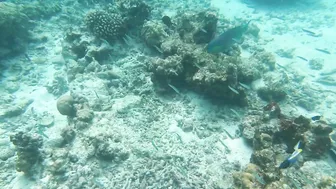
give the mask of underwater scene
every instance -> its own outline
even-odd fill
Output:
[[[336,189],[336,1],[332,0],[54,0],[1,0],[0,5],[0,189]]]

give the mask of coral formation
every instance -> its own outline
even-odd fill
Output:
[[[278,165],[289,155],[283,153],[285,152],[290,154],[294,151],[294,147],[300,140],[303,146],[302,156],[304,161],[310,160],[313,158],[319,158],[328,152],[331,147],[331,141],[329,135],[332,131],[332,128],[322,121],[316,122],[311,122],[311,120],[302,116],[294,117],[289,117],[281,113],[280,107],[276,102],[272,102],[263,107],[263,112],[256,112],[246,117],[240,126],[243,136],[253,147],[254,151],[251,157],[251,162],[258,166],[263,175],[268,187],[275,185],[284,177],[279,173]],[[245,181],[239,179],[239,174],[241,177],[243,173],[238,173],[235,182],[238,186],[253,184],[251,175],[246,177]],[[278,159],[280,155],[282,159]]]
[[[190,88],[213,97],[226,100],[230,99],[237,104],[242,105],[247,105],[246,96],[243,88],[239,85],[239,82],[249,82],[260,77],[260,71],[265,71],[271,69],[263,67],[272,65],[270,58],[265,58],[259,63],[255,61],[255,64],[263,68],[259,71],[257,67],[253,72],[247,71],[246,66],[251,62],[241,60],[239,56],[239,50],[235,56],[229,56],[225,55],[219,56],[210,55],[197,46],[196,43],[208,43],[212,38],[205,36],[215,32],[213,28],[216,28],[217,20],[216,14],[211,11],[204,11],[196,14],[183,14],[176,18],[177,22],[177,29],[180,34],[172,33],[168,29],[164,29],[168,27],[159,22],[151,21],[146,22],[142,30],[142,36],[147,45],[163,54],[164,58],[155,58],[150,61],[148,67],[154,74],[152,79],[154,83],[159,84],[158,89],[162,90],[162,87],[171,85],[177,87],[186,85]],[[260,57],[270,57],[268,56],[260,56],[251,58],[259,61]],[[204,33],[200,36],[200,31]]]
[[[161,45],[169,35],[168,34],[165,30],[165,26],[163,23],[154,21],[148,21],[144,23],[144,24],[141,31],[141,36],[145,42],[149,47],[156,47],[154,46],[160,47]]]
[[[85,22],[87,26],[95,36],[108,40],[112,40],[124,35],[125,33],[124,19],[117,13],[109,13],[105,11],[97,10],[95,10],[88,13],[85,18]]]
[[[57,102],[57,108],[60,114],[70,116],[74,116],[76,114],[76,110],[74,106],[74,100],[72,96],[68,95],[63,95],[65,96],[60,97]]]
[[[61,135],[63,139],[63,143],[64,145],[66,144],[70,144],[75,138],[76,134],[74,130],[75,129],[73,129],[69,127],[65,127],[67,128],[63,129]]]
[[[216,11],[212,10],[208,10],[206,11],[202,11],[195,13],[185,12],[180,14],[176,19],[176,25],[177,31],[180,37],[184,42],[191,43],[201,44],[210,42],[215,33],[217,26],[218,19]]]
[[[94,114],[90,107],[86,98],[80,95],[74,94],[72,94],[74,101],[74,106],[76,114],[73,120],[74,121],[74,125],[76,129],[82,129],[87,128],[90,124],[93,118],[94,118]]]
[[[128,159],[131,153],[124,149],[121,139],[122,138],[115,136],[99,135],[97,136],[91,137],[90,142],[94,147],[95,149],[95,156],[96,156],[100,159],[106,161],[110,161],[119,162],[124,161]]]
[[[62,95],[66,92],[68,91],[68,84],[66,79],[62,74],[64,73],[60,72],[56,72],[54,75],[54,80],[46,86],[48,92],[58,97]]]
[[[130,29],[143,25],[144,21],[149,17],[151,10],[151,8],[144,2],[140,0],[117,0],[116,3],[118,9],[121,13],[127,28]]]
[[[263,188],[266,183],[264,179],[262,174],[260,174],[260,168],[256,165],[251,163],[249,164],[248,164],[243,172],[235,172],[233,175],[233,177],[235,185],[236,186],[239,188],[245,189],[254,188]]]
[[[33,175],[37,170],[36,169],[38,164],[41,163],[42,159],[42,155],[40,149],[42,147],[43,143],[42,138],[38,135],[31,135],[23,132],[19,132],[15,134],[10,136],[10,141],[16,146],[17,156],[16,166],[16,170],[24,173],[29,176]]]

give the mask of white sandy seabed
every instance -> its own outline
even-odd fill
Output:
[[[263,8],[258,9],[253,6],[234,0],[213,0],[212,5],[218,8],[222,14],[226,17],[233,20],[239,18],[257,20],[252,22],[260,28],[260,45],[269,51],[276,55],[277,49],[290,49],[295,48],[295,55],[304,57],[308,59],[317,58],[322,58],[324,61],[324,67],[322,71],[336,69],[335,59],[336,59],[335,49],[336,43],[336,29],[335,22],[336,18],[332,16],[336,10],[334,5],[326,5],[322,8],[305,8],[309,6],[301,5],[302,9],[298,8],[290,8],[287,10],[284,8],[278,8],[270,10]],[[56,103],[57,99],[42,86],[36,86],[34,87],[21,87],[19,91],[14,94],[19,98],[34,98],[35,100],[31,105],[36,112],[48,112],[55,115],[55,121],[56,125],[66,125],[67,119],[63,116],[59,115],[56,109]],[[319,84],[313,81],[319,76],[319,71],[314,71],[309,68],[308,62],[304,62],[296,58],[292,59],[284,58],[277,56],[277,63],[297,73],[306,76],[302,84],[305,85],[313,85],[322,90],[335,90],[335,88]],[[242,166],[246,165],[249,161],[252,150],[244,144],[243,140],[239,138],[233,140],[228,137],[224,141],[231,151],[231,154],[227,155],[227,159],[233,162],[238,160]],[[60,56],[61,50],[61,37],[57,32],[53,34],[44,33],[50,37],[49,43],[44,45],[47,47],[48,55],[47,59],[55,62],[62,61]],[[329,107],[335,108],[335,94],[325,99],[319,99],[326,102],[319,106],[315,111],[322,114],[329,119],[336,120],[335,109],[330,109]],[[29,182],[18,173],[17,178],[12,181],[10,188],[24,188],[29,186]],[[184,134],[176,125],[172,124],[169,131],[179,133],[184,141],[192,140],[196,137],[188,134]],[[45,82],[52,79],[55,71],[52,65],[44,68],[42,74]],[[315,31],[321,32],[323,35],[319,37],[314,37],[306,35],[301,28],[311,28]],[[45,131],[51,140],[54,134],[56,139],[59,134],[59,128],[55,127]],[[324,54],[315,50],[315,48],[329,49],[332,54]],[[311,113],[299,108],[302,114],[307,115]],[[279,34],[274,30],[287,30]],[[234,133],[236,128],[228,131]],[[326,107],[325,103],[333,104]],[[201,104],[205,102],[197,102],[194,104]]]

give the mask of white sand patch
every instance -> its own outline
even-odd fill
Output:
[[[17,172],[17,175],[15,179],[10,183],[8,187],[12,189],[27,189],[32,187],[34,183],[35,182],[31,181],[22,173]]]
[[[246,144],[243,138],[239,138],[233,139],[227,138],[224,142],[231,151],[231,153],[227,154],[227,158],[229,162],[232,162],[239,161],[242,166],[246,165],[250,162],[250,158],[253,151],[251,147]]]
[[[115,99],[113,104],[112,109],[115,113],[116,112],[120,110],[122,110],[133,104],[134,104],[138,103],[141,99],[141,97],[133,95],[128,95],[124,97],[119,99]]]
[[[191,132],[185,132],[180,128],[178,126],[178,122],[175,120],[173,120],[170,124],[170,126],[168,130],[168,132],[173,133],[179,134],[178,135],[182,138],[180,139],[184,142],[182,143],[188,143],[190,142],[198,139],[198,137]]]

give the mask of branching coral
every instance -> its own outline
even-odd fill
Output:
[[[103,38],[107,40],[111,40],[115,39],[120,36],[124,35],[125,32],[124,21],[120,14],[114,13],[109,13],[105,11],[97,10],[95,10],[88,13],[85,18],[85,22],[87,26],[93,33],[95,36]]]

